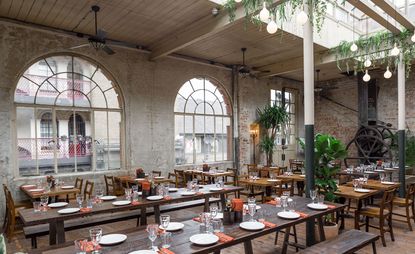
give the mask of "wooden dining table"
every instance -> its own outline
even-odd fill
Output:
[[[255,187],[258,187],[265,188],[265,195],[268,197],[270,197],[272,193],[272,186],[277,185],[275,184],[280,184],[282,181],[279,179],[262,178],[252,179],[246,178],[248,179],[241,179],[237,182],[240,182],[238,183],[249,187],[251,194],[254,194]]]
[[[342,211],[345,207],[345,205],[330,203],[334,207],[324,210],[312,210],[306,206],[312,200],[302,197],[293,197],[296,205],[295,210],[308,216],[292,220],[282,219],[277,214],[283,209],[267,204],[261,204],[261,209],[267,222],[275,223],[275,227],[267,227],[258,231],[248,231],[240,228],[238,223],[223,226],[223,233],[235,239],[227,242],[219,242],[215,244],[206,246],[201,246],[191,243],[189,239],[191,236],[199,233],[199,223],[192,220],[181,222],[185,225],[183,229],[172,233],[172,243],[169,249],[177,254],[185,254],[190,253],[195,254],[220,253],[220,251],[231,246],[244,243],[244,252],[247,254],[253,254],[252,242],[251,241],[259,237],[285,229],[284,240],[284,244],[281,253],[285,254],[287,251],[287,245],[290,229],[292,226],[303,223],[310,220],[318,222],[318,229],[321,239],[325,240],[324,231],[322,225],[322,219],[325,215]],[[137,227],[117,232],[127,235],[127,240],[121,244],[110,246],[102,246],[103,253],[119,254],[123,254],[138,250],[149,250],[150,244],[145,227]],[[62,254],[72,254],[74,250],[73,242],[67,242],[67,243],[42,250],[43,249],[36,250],[32,253],[53,254],[57,253]]]
[[[386,184],[378,180],[369,179],[367,182],[368,183],[363,183],[362,186],[363,188],[372,189],[383,191],[388,190],[395,189],[399,188],[401,184],[397,182],[389,182]],[[353,186],[353,182],[348,182],[344,185],[352,187]]]
[[[43,191],[31,191],[36,189],[38,188],[34,185],[29,185],[28,184],[20,186],[20,190],[28,196],[31,200],[35,200],[43,196],[54,197],[61,196],[75,195],[81,192],[80,191],[80,190],[74,187],[72,188],[62,188],[62,186],[56,186],[47,191],[43,188]]]
[[[355,191],[354,187],[351,186],[341,185],[339,187],[338,185],[338,190],[334,193],[336,196],[341,197],[348,199],[352,199],[357,201],[357,206],[356,210],[359,212],[361,209],[363,200],[367,199],[381,192],[381,190],[374,189],[370,189],[366,192],[359,192]],[[358,219],[356,215],[355,217],[355,228],[359,230],[359,217]]]
[[[115,176],[115,178],[116,180],[122,182],[120,183],[138,184],[139,184],[145,181],[148,181],[148,178],[137,178],[133,176],[125,175],[123,176]],[[154,177],[154,181],[156,184],[163,183],[174,183],[174,180],[166,178],[167,177],[156,177],[158,176]]]
[[[217,187],[214,185],[205,185],[197,194],[189,196],[185,196],[181,194],[185,189],[180,189],[176,192],[169,193],[169,198],[155,201],[150,201],[145,198],[140,197],[139,203],[120,206],[116,206],[111,203],[116,200],[102,202],[102,203],[94,205],[93,210],[86,212],[77,212],[69,214],[59,214],[58,211],[63,208],[51,208],[44,212],[35,212],[32,208],[19,210],[19,215],[23,222],[24,226],[28,226],[44,224],[49,224],[49,243],[52,245],[65,242],[65,237],[64,222],[71,219],[74,219],[86,216],[93,216],[98,214],[118,212],[128,210],[141,210],[141,214],[137,211],[137,217],[140,215],[140,225],[147,225],[147,208],[153,207],[156,222],[159,222],[160,218],[160,206],[165,204],[185,202],[200,199],[205,199],[205,210],[209,210],[209,198],[219,195],[222,207],[225,207],[225,194],[244,189],[237,186],[225,186],[222,190],[216,191],[210,191],[210,188]],[[79,206],[75,202],[71,202],[66,208]],[[117,198],[118,201],[123,199]]]

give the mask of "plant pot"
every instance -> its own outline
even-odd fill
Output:
[[[325,235],[326,240],[331,239],[337,236],[339,231],[339,227],[338,224],[334,223],[331,224],[333,225],[324,225],[323,227]],[[320,237],[318,229],[318,227],[316,224],[315,231],[315,237],[316,241],[320,242]]]

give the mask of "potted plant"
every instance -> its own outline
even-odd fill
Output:
[[[324,134],[316,134],[314,141],[315,148],[314,161],[314,165],[315,185],[318,190],[318,192],[324,195],[326,201],[334,202],[336,199],[335,191],[337,191],[336,175],[340,169],[340,164],[336,162],[346,157],[348,155],[344,145],[341,141],[330,135]],[[327,239],[334,237],[338,234],[338,225],[333,220],[333,216],[329,215],[324,217],[324,226],[325,234]],[[302,140],[298,141],[304,150],[305,143]]]
[[[267,165],[271,165],[273,160],[273,153],[275,146],[275,141],[278,131],[282,130],[289,122],[290,118],[288,113],[284,107],[283,107],[276,104],[272,105],[266,105],[263,109],[258,108],[257,111],[258,119],[257,117],[257,122],[265,131],[262,136],[259,145],[260,149],[265,153],[266,157]]]

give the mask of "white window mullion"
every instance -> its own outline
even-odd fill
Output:
[[[95,134],[95,119],[94,114],[95,116],[95,111],[93,110],[90,111],[91,127],[91,142],[92,156],[91,171],[96,171],[96,157]]]
[[[58,173],[58,169],[57,164],[58,160],[57,155],[58,155],[57,151],[58,147],[58,140],[59,142],[58,135],[58,131],[57,133],[58,128],[56,119],[56,109],[54,108],[52,108],[52,125],[53,141],[54,147],[53,145],[54,157],[54,170],[57,174]]]

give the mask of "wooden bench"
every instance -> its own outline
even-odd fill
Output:
[[[75,219],[65,221],[64,226],[65,232],[82,228],[111,223],[126,220],[133,219],[137,219],[137,226],[140,215],[139,210],[129,210],[127,211],[119,212],[110,214],[106,213],[92,216],[87,216]],[[42,225],[29,226],[22,228],[26,239],[30,238],[31,240],[32,248],[37,248],[37,237],[44,236],[49,234],[49,224],[40,224]],[[160,212],[163,213],[175,211],[177,210],[201,206],[203,206],[205,201],[204,199],[202,200],[196,200],[180,203],[176,203],[165,205],[160,206]],[[220,198],[210,198],[209,203],[215,203],[220,202]],[[154,215],[154,210],[147,209],[146,216]]]
[[[352,229],[340,234],[335,238],[324,241],[312,246],[305,249],[300,252],[302,254],[350,254],[355,252],[372,243],[373,253],[376,254],[376,242],[379,238],[379,236],[374,234],[358,230]]]

